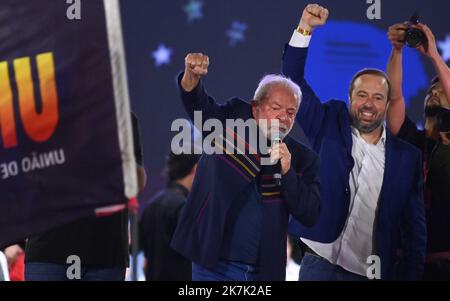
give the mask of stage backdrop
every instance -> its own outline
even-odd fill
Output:
[[[121,3],[132,107],[140,119],[149,182],[141,199],[147,200],[164,185],[161,175],[165,156],[170,149],[171,125],[175,118],[186,118],[175,86],[175,75],[183,69],[185,55],[189,52],[204,52],[210,56],[210,73],[204,78],[208,90],[220,103],[234,96],[250,100],[259,79],[266,73],[279,72],[284,44],[288,42],[299,20],[303,8],[311,1],[277,0],[128,0]],[[429,25],[434,32],[441,52],[446,60],[450,60],[450,31],[448,17],[450,1],[442,0],[422,0],[370,1],[380,3],[380,19],[368,19],[367,12],[371,4],[366,0],[321,0],[316,2],[329,8],[330,16],[328,24],[313,33],[306,71],[306,78],[323,101],[333,98],[347,99],[348,86],[353,74],[362,67],[374,67],[385,69],[391,47],[386,34],[388,26],[408,20],[415,10],[419,11],[421,21]],[[428,81],[435,73],[429,60],[410,49],[406,49],[404,57],[404,90],[408,106],[408,115],[418,123],[422,123],[424,97]]]
[[[77,10],[62,0],[0,0],[0,247],[44,230],[94,212],[96,208],[124,203],[137,194],[136,171],[133,149],[129,103],[118,0],[96,0],[82,1],[81,19],[77,18]]]

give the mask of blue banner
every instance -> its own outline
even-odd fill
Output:
[[[119,11],[117,0],[91,0],[80,3],[68,4],[64,1],[46,0],[0,0],[0,247],[61,224],[92,213],[96,208],[125,203],[137,194],[135,160],[133,150],[128,91]]]

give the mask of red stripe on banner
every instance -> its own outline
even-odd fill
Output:
[[[139,207],[139,205],[137,197],[134,197],[130,199],[128,203],[128,208],[131,213],[136,215],[138,211]]]
[[[99,208],[95,210],[95,213],[97,217],[103,217],[112,215],[125,209],[127,205],[123,204],[119,204],[121,205],[115,205]]]

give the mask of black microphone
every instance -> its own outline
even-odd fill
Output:
[[[281,170],[281,161],[279,158],[276,164],[275,163],[273,178],[275,181],[276,186],[281,186],[281,177],[282,179]],[[282,140],[281,139],[279,136],[276,136],[272,142],[272,147],[273,147],[278,144],[280,144]]]

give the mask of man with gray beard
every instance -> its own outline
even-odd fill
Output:
[[[241,136],[238,130],[227,128],[232,134],[230,139],[226,138],[215,142],[215,147],[225,151],[209,153],[205,151],[200,159],[192,187],[182,211],[170,246],[180,254],[192,261],[192,281],[253,281],[284,280],[286,264],[286,234],[290,214],[306,227],[313,226],[320,211],[320,201],[318,175],[320,167],[317,154],[288,135],[293,125],[301,99],[301,92],[298,86],[286,77],[273,74],[264,76],[256,89],[253,100],[249,103],[238,98],[219,104],[208,94],[201,79],[208,73],[209,57],[201,53],[189,53],[185,60],[185,71],[177,78],[182,102],[192,121],[196,112],[200,111],[207,121],[216,120],[215,124],[222,125],[229,119],[250,120],[260,131]],[[256,135],[257,140],[282,140],[272,144],[268,155],[259,145],[252,146],[251,135]],[[277,165],[267,165],[262,159],[269,159],[273,162],[279,161]]]

